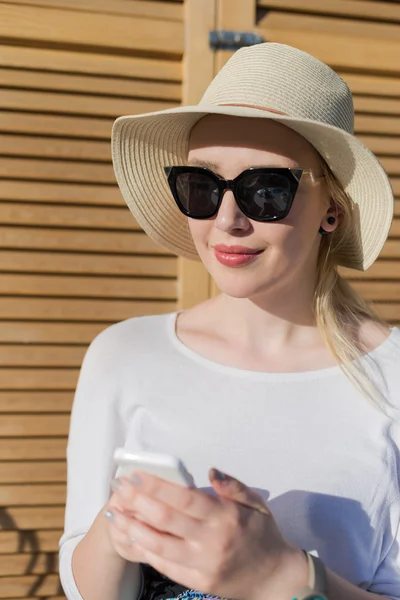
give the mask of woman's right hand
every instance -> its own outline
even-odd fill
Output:
[[[113,548],[118,555],[127,561],[140,563],[144,561],[142,553],[139,547],[137,546],[129,535],[128,532],[113,526],[113,522],[118,515],[123,513],[125,517],[133,517],[135,513],[127,513],[120,504],[118,500],[119,496],[116,492],[117,486],[124,485],[131,485],[127,479],[119,479],[113,481],[112,487],[114,491],[104,509],[103,513],[106,523],[106,527],[110,542]]]

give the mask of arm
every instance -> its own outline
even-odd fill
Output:
[[[114,328],[110,328],[97,337],[87,351],[82,367],[77,387],[72,411],[67,453],[68,473],[67,495],[64,533],[60,541],[60,578],[68,600],[119,600],[125,597],[134,599],[140,583],[139,566],[134,563],[127,563],[114,549],[107,531],[107,522],[102,513],[110,497],[110,483],[115,471],[112,458],[116,446],[123,446],[125,436],[121,422],[118,353],[118,338],[113,334]],[[124,587],[128,590],[125,596]]]
[[[108,524],[101,510],[88,532],[77,545],[72,556],[72,571],[78,588],[82,597],[86,600],[108,600],[127,597],[131,600],[139,595],[141,577],[138,563],[128,563],[118,555],[110,541],[107,529]]]
[[[328,584],[328,596],[329,600],[388,600],[388,596],[379,595],[369,591],[364,590],[350,583],[337,575],[328,569],[327,568]]]

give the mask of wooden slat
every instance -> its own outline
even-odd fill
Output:
[[[183,23],[153,18],[151,19],[83,12],[13,5],[9,4],[0,4],[0,36],[8,39],[13,38],[23,41],[83,46],[88,47],[117,48],[126,54],[130,54],[134,51],[164,53],[168,55],[183,55]]]
[[[397,24],[393,23],[383,23],[343,18],[333,18],[328,16],[299,14],[295,14],[288,12],[281,12],[272,10],[261,18],[260,23],[261,27],[267,23],[272,23],[277,26],[284,22],[287,31],[296,31],[300,28],[306,29],[313,33],[319,33],[323,32],[327,34],[339,35],[343,37],[345,41],[354,42],[356,48],[360,40],[354,38],[374,38],[382,40],[398,40],[399,36]],[[356,65],[354,62],[352,71]],[[369,70],[373,71],[373,65]],[[330,52],[335,49],[330,48]]]
[[[396,77],[389,77],[374,75],[369,75],[341,72],[337,73],[344,79],[349,86],[353,94],[368,94],[378,96],[392,96],[396,97],[400,96],[400,80]]]
[[[24,575],[27,573],[33,574],[54,573],[58,571],[58,558],[56,553],[42,553],[38,554],[16,554],[2,555],[0,562],[0,577],[7,575],[9,576]]]
[[[400,301],[400,281],[390,282],[362,281],[352,281],[352,287],[365,298],[369,300],[380,301]]]
[[[24,321],[20,322],[12,321],[0,321],[0,343],[24,343],[28,344],[35,343],[52,344],[61,346],[67,343],[84,344],[88,344],[103,330],[108,326],[104,323],[68,323],[40,322]]]
[[[400,137],[394,137],[374,135],[359,135],[358,137],[370,150],[376,154],[385,155],[396,155],[400,156]]]
[[[62,530],[58,530],[26,531],[0,531],[0,555],[12,553],[53,552],[57,551],[58,547],[58,542],[62,534]]]
[[[0,420],[0,436],[17,437],[37,437],[49,435],[54,436],[64,436],[68,435],[69,429],[69,414],[45,415],[40,414],[36,415],[19,415],[13,414],[9,415],[3,414]]]
[[[123,77],[160,80],[181,82],[182,74],[181,62],[176,60],[163,60],[159,58],[144,58],[132,56],[127,57],[123,56],[92,53],[86,52],[79,53],[61,49],[50,49],[1,45],[1,62],[3,66],[18,68],[23,68],[74,73],[80,73],[94,75],[110,75],[114,77]]]
[[[79,297],[112,298],[170,299],[175,300],[177,296],[177,285],[176,280],[162,279],[121,278],[117,277],[109,278],[89,277],[51,276],[4,274],[0,274],[0,293],[13,295]]]
[[[400,22],[400,6],[386,2],[376,1],[374,2],[362,0],[335,0],[335,2],[322,2],[319,0],[257,0],[257,6],[267,8],[270,10],[274,8],[281,10],[289,10],[299,12],[307,12],[325,15],[352,17],[356,17],[359,19],[369,19],[377,21],[389,21]]]
[[[21,460],[30,461],[41,460],[46,459],[50,456],[55,460],[59,459],[64,460],[66,455],[67,438],[28,438],[14,438],[0,439],[0,460],[15,461]],[[2,552],[1,543],[1,531],[0,534],[0,553]]]
[[[58,575],[54,574],[50,574],[45,576],[37,575],[29,575],[18,577],[1,577],[0,596],[1,600],[24,598],[35,592],[36,597],[46,597],[58,594],[62,591],[59,580]]]
[[[400,103],[398,99],[386,98],[372,97],[355,95],[353,98],[355,111],[359,113],[387,114],[400,115]]]
[[[398,27],[394,25],[379,24],[343,19],[338,19],[288,14],[280,12],[270,11],[260,22],[258,32],[270,42],[286,43],[309,53],[338,70],[353,69],[364,69],[380,71],[387,73],[400,73],[400,69],[397,57],[400,51],[400,42],[398,38]],[[379,43],[370,43],[371,38],[379,39]]]
[[[69,159],[92,161],[111,162],[111,146],[109,142],[98,141],[74,140],[59,139],[52,137],[34,137],[4,134],[0,136],[0,147],[4,155],[11,156],[29,157],[57,159]]]
[[[31,112],[35,111],[53,113],[111,117],[115,118],[120,115],[137,114],[171,108],[177,106],[178,102],[155,100],[147,100],[112,98],[88,95],[31,91],[7,89],[0,89],[0,105],[4,109],[27,111]]]
[[[96,255],[75,253],[71,254],[65,253],[10,251],[1,251],[1,271],[13,272],[59,273],[72,274],[107,275],[120,275],[172,277],[177,275],[177,257],[165,256],[154,257],[144,256],[112,256],[105,254]],[[104,247],[108,247],[107,241]]]
[[[25,412],[34,413],[48,412],[57,413],[55,412],[69,413],[72,405],[73,395],[71,392],[23,392],[0,391],[0,413],[6,413],[10,412],[17,413]],[[49,347],[50,351],[63,354],[63,347]],[[32,346],[37,353],[40,349],[44,351],[48,348],[45,346]],[[77,352],[85,352],[86,346],[81,347],[76,347]],[[12,348],[9,346],[0,346],[0,353],[5,348]],[[30,346],[24,347],[28,352]],[[16,346],[17,349],[21,349],[21,346]],[[50,361],[50,356],[45,358]]]
[[[340,271],[342,275],[352,279],[371,279],[375,280],[384,279],[400,279],[400,261],[390,261],[378,260],[366,271],[357,271],[357,270],[341,268]]]
[[[393,192],[396,197],[399,196],[400,196],[400,177],[391,177],[391,182],[393,190]]]
[[[23,203],[8,202],[0,202],[0,223],[3,225],[23,225],[58,228],[61,227],[66,228],[70,227],[77,228],[98,229],[123,230],[140,230],[140,227],[126,206],[116,207],[83,207],[53,206]]]
[[[181,87],[179,83],[146,81],[131,79],[111,77],[103,77],[48,73],[26,70],[0,69],[0,82],[2,86],[15,89],[41,90],[47,93],[56,91],[63,92],[77,92],[81,94],[105,95],[110,97],[115,96],[114,102],[119,106],[119,100],[115,99],[120,97],[155,99],[166,101],[173,101],[176,105],[181,99]],[[91,99],[96,103],[96,97]]]
[[[366,133],[371,133],[391,135],[400,135],[400,119],[396,117],[391,117],[375,115],[356,114],[355,119],[355,134]]]
[[[85,321],[103,321],[107,322],[123,320],[136,316],[166,313],[174,310],[176,304],[171,301],[139,301],[68,299],[68,301],[58,298],[23,298],[12,296],[0,297],[0,318],[21,320],[25,319],[40,320]]]
[[[50,596],[46,596],[45,600],[67,600],[65,596],[63,595],[55,595],[57,596],[52,595]],[[24,596],[24,600],[37,600],[38,597],[36,595],[35,597],[29,596],[28,597]],[[1,600],[17,600],[19,599],[11,598],[6,598],[4,599]]]
[[[65,503],[66,495],[66,484],[23,484],[19,485],[15,484],[13,485],[0,485],[0,505],[7,506],[34,506],[61,505]],[[1,570],[3,567],[3,557],[0,561],[0,577],[2,573]]]
[[[79,11],[131,16],[179,21],[183,21],[183,13],[182,6],[177,3],[158,1],[131,0],[127,2],[124,0],[114,0],[110,3],[109,0],[2,0],[0,1],[7,4],[28,5],[42,7],[52,8],[56,7]]]
[[[379,157],[381,163],[389,175],[400,175],[400,157]]]
[[[400,321],[400,303],[390,303],[386,304],[379,302],[374,302],[374,306],[378,313],[385,319],[390,322],[395,321]]]
[[[45,203],[86,204],[116,206],[126,206],[118,187],[89,184],[82,185],[69,183],[64,185],[59,183],[43,182],[35,182],[34,186],[30,181],[16,180],[7,180],[5,179],[1,181],[0,190],[0,200],[6,200],[31,201]],[[73,141],[79,146],[80,142]]]
[[[163,255],[167,255],[167,250],[157,245],[144,233],[135,231],[130,232],[123,232],[81,231],[77,228],[72,235],[70,230],[52,229],[45,229],[22,227],[5,227],[0,227],[0,248],[53,250],[58,251],[66,250],[90,252],[108,252]]]
[[[45,506],[43,507],[7,507],[7,515],[13,522],[11,526],[3,525],[3,529],[54,529],[63,527],[64,515],[64,507],[60,506]],[[37,466],[37,469],[43,468],[47,468],[47,465],[42,464]]]
[[[28,345],[16,345],[0,345],[0,367],[80,367],[86,350],[86,346],[47,346],[30,344]],[[28,404],[25,409],[29,412],[38,410],[33,405],[31,409]],[[11,404],[9,410],[14,413],[16,411]],[[1,392],[0,394],[0,411],[1,409]],[[50,405],[48,410],[52,411]]]
[[[386,243],[380,255],[383,258],[394,258],[399,259],[400,257],[400,240],[389,239]]]
[[[44,161],[32,159],[22,159],[14,158],[2,158],[0,162],[0,177],[39,180],[83,182],[96,183],[115,184],[115,178],[112,166],[108,164],[84,163],[76,161]]]
[[[0,462],[0,483],[8,484],[9,483],[45,483],[58,482],[65,483],[66,479],[66,465],[65,461],[47,461],[43,460],[38,462],[33,461],[29,462]],[[18,529],[31,529],[35,528],[42,529],[49,529],[60,528],[62,524],[52,526],[45,522],[40,524],[38,523],[33,526],[30,523],[22,525],[22,523],[18,523]]]
[[[111,137],[111,130],[114,119],[89,118],[79,117],[32,114],[20,112],[8,112],[4,111],[0,113],[0,131],[9,132],[14,132],[26,134],[33,134],[50,135],[83,138],[103,139],[109,141]]]
[[[41,369],[37,368],[27,369],[21,369],[0,368],[0,374],[1,388],[7,390],[74,390],[77,383],[79,373],[79,369]],[[49,432],[50,437],[53,432]]]

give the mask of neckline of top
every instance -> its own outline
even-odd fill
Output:
[[[316,370],[293,372],[269,372],[248,370],[222,364],[210,359],[191,349],[182,342],[177,334],[176,327],[178,316],[183,311],[176,311],[168,315],[167,324],[167,331],[168,337],[176,349],[190,359],[196,362],[204,367],[223,374],[255,381],[287,382],[296,381],[304,381],[340,375],[344,375],[339,365]],[[395,328],[391,328],[391,332],[387,338],[378,346],[364,356],[362,360],[375,359],[380,355],[385,356],[387,352],[392,344],[398,338],[399,349],[400,347],[400,329]]]

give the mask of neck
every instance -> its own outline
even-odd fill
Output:
[[[296,347],[306,347],[311,344],[320,343],[321,337],[315,323],[313,307],[315,280],[315,273],[308,277],[303,273],[295,283],[283,284],[259,294],[252,298],[236,298],[222,294],[214,300],[219,330],[231,338],[233,343],[241,347],[267,350],[269,345],[274,352],[289,346]]]

